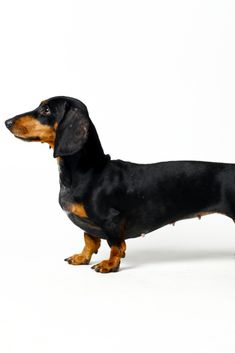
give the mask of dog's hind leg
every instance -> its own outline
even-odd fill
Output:
[[[107,260],[105,260],[91,267],[97,272],[106,273],[110,272],[114,272],[118,271],[120,265],[121,259],[125,257],[126,244],[124,240],[117,245],[112,245],[108,242],[110,246],[111,250],[109,259]]]
[[[97,253],[101,243],[100,238],[92,236],[86,233],[84,233],[84,237],[85,245],[81,253],[80,254],[76,254],[72,256],[65,259],[69,264],[74,265],[82,265],[89,264],[91,258],[93,254],[93,253]]]

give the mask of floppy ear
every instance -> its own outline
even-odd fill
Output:
[[[55,140],[54,157],[71,155],[74,154],[80,150],[86,141],[88,136],[89,120],[88,116],[81,111],[77,108],[70,108],[61,121],[58,126]]]

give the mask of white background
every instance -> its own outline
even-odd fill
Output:
[[[167,226],[142,238],[127,241],[127,257],[122,262],[120,272],[106,275],[91,271],[90,266],[73,267],[66,264],[62,259],[81,250],[83,243],[83,233],[68,220],[57,202],[59,189],[57,165],[46,145],[24,143],[14,138],[4,126],[5,119],[35,108],[42,100],[55,95],[66,95],[78,98],[86,104],[101,139],[105,152],[116,158],[145,163],[166,160],[188,159],[235,162],[235,2],[226,0],[144,1],[71,1],[1,1],[0,19],[1,53],[0,57],[1,123],[0,131],[1,171],[0,194],[1,198],[0,267],[0,352],[7,353],[143,352],[180,353],[235,353],[235,227],[232,221],[225,217],[213,215],[199,221],[195,219],[176,223],[175,227]],[[104,241],[98,256],[94,256],[91,265],[108,257],[109,250]]]

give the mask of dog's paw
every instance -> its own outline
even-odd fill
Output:
[[[91,267],[93,269],[97,272],[106,273],[113,272],[117,272],[119,269],[120,261],[116,262],[118,261],[109,260],[105,260]]]
[[[66,261],[70,264],[73,265],[85,265],[89,264],[90,260],[85,257],[84,255],[80,254],[76,254],[72,256],[65,259],[63,260]]]

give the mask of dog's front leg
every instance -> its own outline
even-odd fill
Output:
[[[109,260],[105,260],[91,267],[95,270],[95,271],[103,273],[114,272],[118,271],[120,265],[121,259],[125,257],[126,244],[125,241],[122,241],[121,243],[117,245],[113,245],[109,244],[111,248]]]
[[[65,259],[69,264],[76,265],[82,265],[89,264],[91,258],[93,254],[93,253],[97,253],[101,242],[99,238],[92,236],[86,233],[84,233],[84,237],[85,245],[81,253],[80,254],[76,254],[72,256]]]

